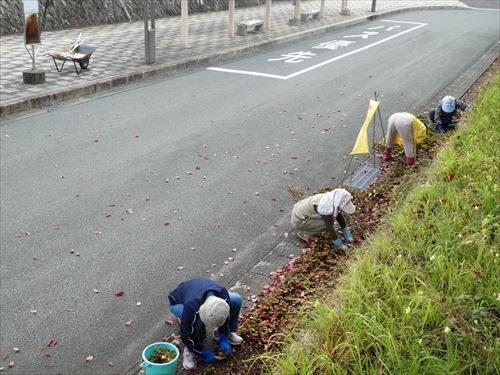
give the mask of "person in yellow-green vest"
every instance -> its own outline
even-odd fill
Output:
[[[399,113],[395,113],[390,116],[388,122],[388,128],[386,138],[386,146],[384,154],[384,160],[387,161],[392,159],[392,148],[395,143],[404,147],[406,159],[406,164],[411,167],[415,161],[417,144],[422,143],[426,135],[426,128],[424,124],[416,118],[413,114],[404,112]]]

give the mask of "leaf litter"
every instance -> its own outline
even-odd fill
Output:
[[[318,299],[335,289],[338,277],[345,271],[349,255],[335,252],[327,235],[317,240],[306,242],[298,256],[290,255],[290,262],[278,270],[274,270],[270,276],[271,282],[257,295],[253,295],[247,299],[254,304],[242,315],[239,333],[245,340],[245,345],[233,354],[233,361],[207,366],[202,374],[215,374],[220,375],[230,373],[260,374],[262,369],[257,361],[245,361],[257,354],[280,349],[280,343],[276,336],[290,329],[299,318],[298,311],[302,314],[307,301]],[[419,159],[413,169],[406,167],[403,155],[396,156],[395,161],[381,164],[381,175],[368,191],[352,193],[358,210],[348,218],[354,238],[354,246],[360,246],[365,238],[376,229],[377,225],[393,203],[399,185],[405,176],[410,176],[430,162],[437,150],[444,142],[444,138],[432,132],[426,141],[428,147],[419,149]],[[296,201],[303,199],[306,195],[298,186],[290,185],[288,191]],[[331,190],[329,186],[313,191],[313,194]],[[376,145],[376,153],[382,155],[383,145]]]

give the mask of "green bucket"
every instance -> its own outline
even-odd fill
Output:
[[[179,352],[178,348],[174,345],[170,343],[162,342],[158,342],[150,345],[146,347],[143,351],[142,355],[143,361],[140,365],[140,367],[144,368],[146,375],[172,375],[176,373],[177,361],[179,357]],[[174,359],[167,363],[160,364],[156,363],[150,362],[147,358],[152,356],[158,346],[174,352],[176,354]]]

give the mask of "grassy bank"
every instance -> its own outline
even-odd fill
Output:
[[[451,373],[492,374],[500,372],[500,350],[499,327],[500,310],[499,245],[498,235],[499,223],[498,168],[500,77],[497,73],[486,91],[480,95],[460,129],[440,153],[425,179],[400,200],[400,204],[387,218],[387,223],[360,249],[338,291],[327,303],[316,302],[313,311],[303,320],[303,328],[287,338],[289,342],[281,354],[266,356],[268,373],[293,374],[436,374]]]

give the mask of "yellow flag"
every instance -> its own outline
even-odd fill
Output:
[[[379,105],[379,102],[375,100],[370,100],[370,102],[365,120],[362,127],[359,132],[357,138],[356,142],[350,154],[362,154],[369,153],[368,136],[368,128]]]

